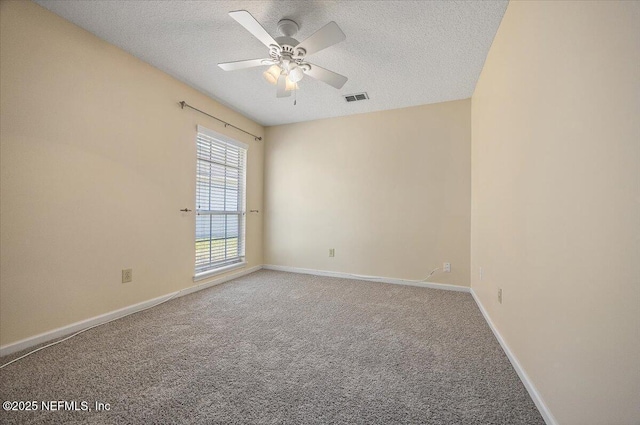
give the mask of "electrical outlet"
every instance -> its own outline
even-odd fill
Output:
[[[451,264],[447,262],[443,264],[443,272],[449,273],[450,271],[451,273]]]
[[[501,305],[502,303],[502,290],[500,287],[498,290],[498,301]]]
[[[335,249],[331,248],[330,250],[329,248],[329,257],[335,257]]]
[[[122,283],[125,283],[132,282],[132,269],[123,269],[122,272]]]

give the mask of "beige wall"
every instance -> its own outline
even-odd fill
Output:
[[[559,424],[640,424],[640,25],[640,2],[513,2],[509,5],[472,98],[472,185],[472,285],[494,322],[532,380]],[[503,288],[503,305],[497,303],[497,288]],[[479,267],[484,271],[483,281],[479,277]]]
[[[452,264],[452,273],[433,275],[432,281],[469,286],[470,190],[470,100],[452,102],[272,127],[267,128],[265,159],[265,263],[276,265],[406,279],[420,279],[447,260]],[[335,258],[327,257],[330,247],[336,250]]]
[[[194,285],[194,214],[180,214],[181,207],[193,209],[195,197],[195,129],[200,124],[249,144],[248,185],[248,208],[262,210],[263,144],[190,110],[181,110],[177,103],[183,99],[254,133],[262,134],[264,128],[31,2],[1,2],[0,64],[1,116],[1,231],[0,344],[4,345],[52,329]],[[262,217],[253,214],[247,216],[247,254],[249,266],[262,264]],[[121,268],[133,268],[134,283],[121,284]]]

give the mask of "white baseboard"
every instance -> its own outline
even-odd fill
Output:
[[[227,275],[166,295],[132,305],[43,333],[0,347],[0,357],[5,356],[74,333],[86,328],[110,321],[145,309],[173,297],[178,298],[228,281],[254,272],[263,269],[341,278],[396,284],[471,293],[482,314],[540,412],[547,425],[557,425],[557,422],[528,376],[494,325],[480,300],[472,288],[448,284],[425,282],[418,282],[409,280],[372,276],[362,276],[339,272],[317,270],[275,265],[256,266],[231,274]]]
[[[516,372],[521,380],[542,416],[547,425],[557,425],[558,423],[552,414],[531,380],[523,368],[520,363],[498,331],[480,300],[471,287],[471,294],[489,326],[511,363]]]
[[[293,267],[274,265],[262,265],[263,269],[313,275],[333,277],[367,281],[389,283],[393,284],[413,286],[463,292],[471,292],[469,287],[447,284],[427,282],[420,282],[409,280],[383,277],[373,276],[367,276],[357,275],[341,272],[326,271]]]
[[[162,296],[132,305],[97,316],[55,329],[9,344],[0,347],[0,357],[4,356],[44,343],[69,335],[87,328],[111,321],[116,319],[145,309],[160,303],[173,297],[178,298],[228,281],[254,272],[261,269],[263,266],[256,266],[238,272],[220,277],[201,284],[190,287]]]

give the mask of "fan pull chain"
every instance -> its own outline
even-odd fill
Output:
[[[294,106],[298,105],[297,104],[297,89],[298,88],[294,89]]]

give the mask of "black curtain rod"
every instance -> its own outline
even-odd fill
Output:
[[[257,141],[261,141],[262,137],[253,134],[233,125],[219,118],[209,114],[192,106],[188,104],[184,101],[182,101],[178,103],[180,103],[182,110],[185,107],[192,109],[210,117],[217,120],[225,125],[225,127],[229,126],[251,136]]]

